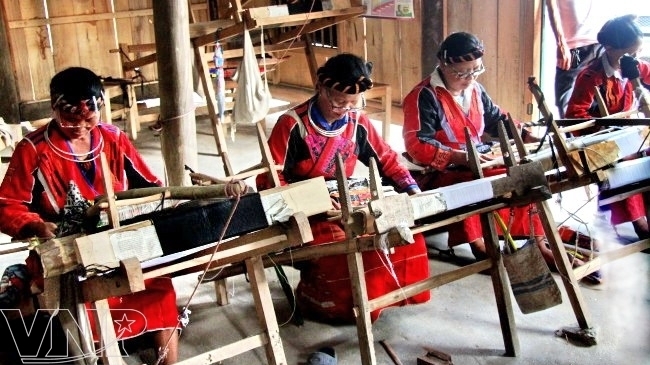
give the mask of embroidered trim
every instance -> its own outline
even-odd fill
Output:
[[[434,168],[438,170],[442,170],[444,167],[448,165],[450,159],[452,154],[452,150],[446,150],[438,149],[437,153],[435,155],[433,160],[430,165]]]

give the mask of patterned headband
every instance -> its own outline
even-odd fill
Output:
[[[447,64],[451,64],[465,62],[474,60],[480,58],[484,55],[484,47],[482,41],[480,44],[472,49],[467,53],[462,55],[456,56],[452,56],[448,55],[448,51],[446,48],[442,53],[442,60]]]
[[[373,87],[373,80],[363,75],[359,76],[356,80],[347,79],[349,80],[336,80],[330,77],[325,73],[322,72],[317,75],[320,83],[326,87],[331,88],[344,93],[349,94],[358,94],[367,90]]]
[[[65,95],[63,94],[57,95],[53,95],[52,99],[54,100],[52,107],[53,109],[57,109],[64,112],[79,115],[83,115],[88,113],[92,111],[99,111],[104,103],[103,92],[101,97],[94,97],[87,99],[78,101],[76,104],[73,104],[64,99]]]

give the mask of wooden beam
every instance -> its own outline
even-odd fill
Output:
[[[209,34],[204,35],[196,37],[191,39],[194,47],[199,47],[214,43],[216,41],[223,41],[230,38],[243,34],[245,28],[244,23],[239,23],[230,27],[223,29],[218,30]]]
[[[7,22],[9,29],[15,29],[37,27],[48,25],[52,25],[71,24],[85,22],[91,22],[104,20],[130,18],[142,16],[153,16],[153,8],[148,9],[134,10],[105,13],[99,13],[84,15],[78,15],[58,17],[53,17],[40,19],[20,20],[11,21]],[[200,3],[196,4],[192,4],[192,10],[207,10],[207,3]]]
[[[132,71],[140,67],[157,62],[157,58],[158,58],[156,53],[151,54],[134,60],[123,63],[122,67],[124,72]]]
[[[21,120],[19,110],[19,98],[17,88],[16,76],[13,70],[12,52],[8,51],[11,49],[8,37],[8,31],[4,21],[0,21],[0,45],[0,49],[6,50],[0,53],[0,68],[7,71],[0,73],[0,89],[3,96],[0,99],[0,117],[3,117],[8,124],[19,124]]]
[[[333,19],[323,19],[309,23],[302,27],[302,23],[300,23],[301,27],[292,30],[284,33],[277,37],[272,39],[272,43],[282,43],[293,39],[298,37],[303,34],[307,34],[322,29],[326,28],[333,25],[358,16],[358,14],[349,14],[351,15],[340,16]],[[283,25],[281,26],[291,26],[289,25]]]
[[[197,155],[196,123],[192,100],[193,94],[192,67],[191,62],[187,62],[187,56],[191,54],[189,40],[189,10],[186,2],[153,1],[154,15],[154,26],[156,42],[157,66],[159,78],[160,106],[160,117],[163,130],[161,134],[161,147],[168,177],[168,185],[181,186],[190,184],[189,178],[185,172],[184,165],[197,166]]]
[[[291,50],[303,49],[307,46],[304,41],[296,41],[290,46],[285,45],[273,44],[265,45],[265,52],[269,53],[286,51]],[[224,59],[234,58],[238,58],[243,57],[243,49],[239,48],[240,49],[231,49],[223,51]],[[261,54],[262,52],[261,48],[262,47],[258,46],[254,48],[256,54]]]
[[[204,36],[209,35],[213,35],[223,29],[236,25],[235,20],[231,19],[219,19],[211,21],[205,22],[190,23],[190,38],[195,38]]]
[[[318,19],[323,19],[331,25],[333,24],[330,18],[335,18],[337,22],[356,17],[363,14],[365,10],[364,7],[350,7],[352,8],[307,13],[295,14],[283,16],[278,16],[258,18],[252,17],[248,9],[244,9],[244,17],[247,21],[250,29],[261,27],[280,27],[302,25]]]
[[[116,12],[82,15],[76,15],[59,17],[14,21],[8,22],[9,28],[14,29],[37,27],[48,25],[54,25],[71,24],[85,22],[91,22],[103,20],[118,19],[129,18],[143,16],[149,16],[153,15],[152,9],[143,9],[141,10],[136,10]]]

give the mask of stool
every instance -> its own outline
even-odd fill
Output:
[[[390,128],[392,120],[392,101],[391,86],[387,84],[375,83],[372,88],[365,91],[364,95],[367,100],[377,99],[381,99],[381,110],[383,110],[384,116],[382,127],[382,136],[385,141],[389,143],[390,133]]]

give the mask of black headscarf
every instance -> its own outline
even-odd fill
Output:
[[[642,31],[636,22],[636,15],[632,14],[628,14],[607,21],[603,26],[597,35],[598,42],[604,46],[608,46],[617,49],[625,49],[630,47],[636,43],[639,39],[643,38],[643,33]]]
[[[450,64],[471,61],[480,58],[484,55],[484,49],[483,42],[472,34],[464,32],[458,32],[450,34],[441,44],[437,56],[439,60],[446,64]]]
[[[317,70],[318,81],[326,87],[332,88],[341,92],[349,94],[357,94],[362,92],[373,87],[373,82],[370,76],[372,69],[372,62],[366,62],[359,57],[348,53],[342,53],[328,59],[324,65]]]
[[[82,67],[71,67],[61,71],[54,76],[50,83],[50,89],[51,103],[52,107],[67,112],[74,113],[78,113],[89,110],[93,111],[99,109],[103,104],[103,85],[100,77],[90,70]]]

